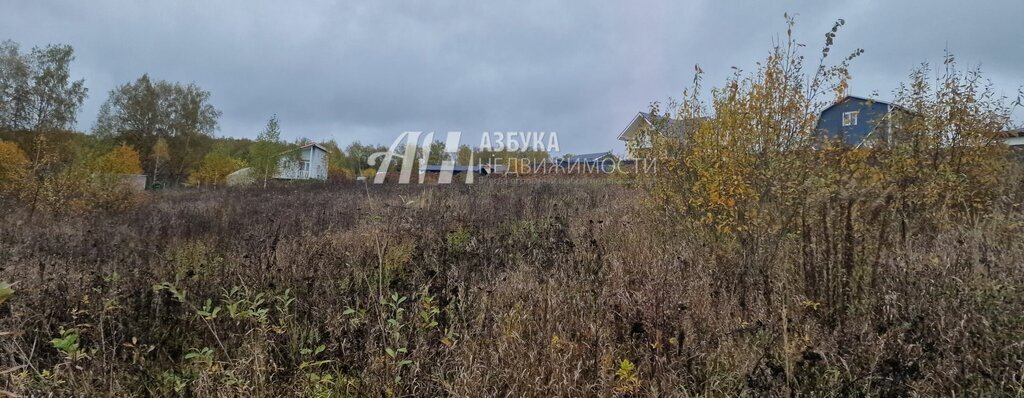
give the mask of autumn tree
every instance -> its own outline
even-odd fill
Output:
[[[0,141],[0,181],[4,182],[8,182],[21,177],[24,172],[29,168],[29,162],[27,156],[21,148],[13,142],[7,141]]]
[[[900,193],[897,198],[902,211],[912,214],[934,216],[951,211],[984,211],[990,208],[1008,184],[1002,178],[1010,165],[1007,161],[1008,149],[1002,142],[1015,106],[1002,97],[978,68],[963,70],[959,68],[954,55],[947,53],[940,71],[933,71],[931,65],[925,64],[912,71],[907,82],[901,84],[895,92],[895,101],[906,116],[894,125],[892,139],[877,143],[879,164],[881,183]]]
[[[93,131],[98,137],[117,142],[123,142],[138,148],[152,148],[159,138],[165,138],[172,155],[166,165],[166,172],[171,179],[180,180],[191,170],[197,167],[213,143],[212,135],[217,128],[221,112],[210,103],[210,93],[193,84],[183,84],[151,79],[147,74],[133,82],[119,86],[110,92],[107,101],[102,105]]]
[[[849,76],[849,62],[862,52],[857,50],[834,65],[826,65],[836,32],[844,23],[840,20],[826,36],[826,44],[821,54],[820,64],[807,75],[799,44],[792,39],[774,48],[752,73],[746,75],[738,69],[726,81],[723,87],[710,90],[711,104],[705,103],[701,83],[703,73],[698,66],[693,86],[684,91],[682,102],[669,104],[669,109],[663,112],[656,102],[650,110],[656,121],[643,129],[641,142],[652,143],[648,155],[658,160],[658,176],[645,176],[644,182],[662,204],[677,209],[676,216],[697,219],[721,232],[741,232],[749,227],[759,213],[767,198],[779,203],[788,203],[804,195],[799,189],[814,168],[814,160],[807,156],[815,146],[815,123],[817,111],[845,94]],[[672,126],[686,125],[682,130]]]
[[[205,155],[198,169],[189,175],[188,182],[191,185],[202,186],[206,185],[211,186],[215,186],[222,185],[226,180],[227,175],[240,169],[245,167],[245,162],[239,159],[229,156],[223,150],[215,149]]]
[[[140,157],[137,151],[124,143],[96,159],[95,164],[93,169],[97,172],[108,174],[116,174],[137,175],[143,173]]]
[[[347,168],[348,168],[354,171],[367,169],[369,166],[368,159],[373,153],[388,151],[387,147],[380,145],[375,146],[371,145],[363,144],[357,141],[350,144],[346,147],[346,154]],[[393,163],[389,168],[391,170],[397,170],[398,166]],[[361,175],[365,173],[360,173]]]
[[[327,154],[328,166],[328,179],[331,181],[348,181],[354,179],[354,171],[350,167],[347,156],[344,150],[338,146],[336,142],[332,140],[321,144],[329,150]]]
[[[154,145],[153,145],[150,156],[153,162],[153,167],[152,171],[154,184],[158,180],[161,170],[161,166],[169,160],[170,160],[170,150],[166,141],[163,137],[159,137]]]
[[[863,145],[853,146],[821,136],[815,127],[820,111],[848,95],[851,79],[850,64],[863,50],[856,50],[832,63],[832,50],[842,19],[825,36],[825,44],[814,66],[806,66],[801,44],[792,39],[793,19],[788,19],[790,35],[750,72],[736,69],[721,87],[712,88],[706,98],[702,86],[703,71],[697,68],[694,84],[664,110],[656,103],[651,110],[657,120],[642,129],[642,140],[652,146],[643,153],[658,160],[657,173],[638,175],[637,183],[650,193],[651,202],[674,230],[673,235],[686,237],[714,257],[713,278],[739,301],[742,308],[763,308],[782,332],[781,352],[790,353],[784,329],[798,296],[806,304],[829,309],[823,318],[834,327],[865,310],[872,297],[857,292],[871,292],[890,271],[879,266],[882,259],[901,245],[909,245],[916,236],[955,227],[990,213],[998,198],[1005,197],[1007,153],[999,132],[1006,130],[1013,107],[990,86],[978,70],[960,71],[953,57],[948,55],[936,80],[928,66],[913,71],[908,82],[895,90],[895,110],[887,115],[887,134],[876,134]]]
[[[280,138],[281,134],[279,122],[275,114],[267,123],[264,129],[258,134],[257,139],[249,148],[249,164],[255,177],[262,181],[264,189],[266,188],[268,180],[274,176],[279,171],[281,153],[286,149]]]
[[[13,130],[30,130],[41,131],[70,129],[76,121],[76,116],[87,94],[83,79],[71,80],[70,65],[75,58],[72,47],[65,45],[50,45],[40,48],[34,48],[28,53],[22,53],[18,44],[10,40],[0,42],[0,129]]]
[[[429,144],[429,153],[427,159],[427,165],[441,165],[443,161],[451,160],[452,157],[450,153],[446,152],[446,148],[445,143],[439,140],[435,140]]]
[[[359,173],[359,177],[361,177],[367,180],[372,181],[376,176],[378,172],[378,170],[373,168],[365,168]]]
[[[0,195],[7,195],[16,194],[22,190],[29,181],[30,173],[30,162],[27,156],[17,144],[7,141],[0,141]]]
[[[18,197],[24,200],[30,218],[40,210],[57,214],[90,210],[122,210],[140,202],[137,192],[125,184],[124,174],[136,175],[142,172],[139,154],[131,146],[121,145],[112,148],[90,140],[74,142],[75,150],[71,158],[66,158],[60,154],[63,143],[54,143],[50,134],[36,134],[29,148],[27,159],[27,179]]]
[[[457,164],[462,165],[472,165],[474,156],[472,147],[462,143],[459,147],[455,155]]]

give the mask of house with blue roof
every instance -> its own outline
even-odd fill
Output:
[[[900,123],[913,116],[912,112],[897,105],[875,99],[856,96],[846,96],[821,111],[816,123],[815,134],[820,138],[854,147],[870,146],[874,142],[887,142],[893,138],[893,132],[899,130]],[[627,148],[627,158],[632,159],[638,158],[649,145],[638,141],[642,136],[641,131],[646,128],[665,129],[658,134],[669,136],[676,136],[682,138],[687,128],[693,125],[693,121],[652,115],[645,112],[639,112],[617,138],[625,143]],[[1000,133],[1004,142],[1012,148],[1024,148],[1024,128]]]
[[[900,123],[915,116],[912,112],[901,107],[882,101],[854,96],[847,96],[821,111],[816,126],[816,134],[820,137],[828,138],[855,147],[868,146],[875,142],[887,142],[893,138],[893,131],[899,131]],[[1024,130],[1018,129],[999,133],[998,137],[1012,148],[1024,147]]]
[[[817,122],[815,131],[818,136],[826,138],[855,147],[861,147],[873,139],[882,140],[888,140],[892,135],[893,126],[899,121],[900,116],[908,112],[887,102],[856,96],[846,96],[820,112]]]

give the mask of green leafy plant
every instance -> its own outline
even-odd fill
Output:
[[[384,348],[386,355],[400,367],[412,365],[414,361],[404,358],[409,350],[404,346],[403,333],[405,315],[404,317],[405,309],[400,306],[407,301],[408,298],[400,295],[396,291],[385,299],[382,299],[381,304],[389,309],[389,318],[386,319],[386,326],[385,328],[388,332],[388,346]],[[396,376],[396,382],[400,380],[400,376]]]
[[[212,300],[208,298],[201,309],[196,310],[197,315],[202,317],[207,320],[212,320],[216,319],[218,314],[221,312],[222,308],[219,306],[214,306]]]
[[[50,341],[51,345],[63,354],[65,358],[70,361],[73,361],[87,357],[87,354],[82,351],[80,345],[80,329],[72,328],[70,329],[60,329],[60,337],[55,338]]]
[[[158,284],[154,284],[152,288],[155,292],[166,291],[170,293],[177,301],[181,302],[186,303],[187,291],[183,290],[179,290],[175,285],[169,282],[163,282]]]
[[[315,360],[315,357],[325,351],[327,345],[321,344],[311,348],[304,348],[300,350],[300,354],[305,358],[301,363],[299,368],[302,369],[315,368],[333,362],[332,360]]]
[[[623,359],[619,363],[615,373],[616,377],[618,383],[614,390],[617,395],[630,395],[635,394],[639,391],[640,385],[640,380],[636,372],[636,367],[634,363],[627,359]]]
[[[435,298],[429,295],[424,288],[424,290],[420,296],[420,308],[418,312],[419,319],[418,320],[418,326],[424,329],[432,329],[438,327],[437,317],[440,311],[435,301]]]
[[[253,319],[260,323],[267,324],[270,309],[267,305],[267,294],[262,292],[251,295],[247,292],[236,286],[229,290],[225,290],[222,296],[222,303],[227,310],[229,315],[233,319]]]
[[[453,253],[465,253],[469,251],[472,241],[472,235],[468,229],[464,228],[460,228],[449,233],[446,237],[447,248]]]
[[[15,289],[13,289],[13,284],[9,283],[5,281],[0,281],[0,304],[2,304],[8,300],[15,292]]]
[[[200,348],[194,348],[192,349],[184,355],[184,359],[196,363],[204,364],[207,369],[212,365],[214,358],[214,353],[213,349],[206,347]]]

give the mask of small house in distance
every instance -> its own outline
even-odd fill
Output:
[[[1024,128],[1019,128],[1017,129],[1011,130],[1003,132],[1002,135],[1005,143],[1010,147],[1016,150],[1024,149]]]
[[[321,145],[314,143],[309,143],[295,149],[283,153],[279,162],[278,172],[274,177],[275,179],[290,180],[307,180],[311,179],[322,180],[326,180],[328,175],[328,160],[327,155],[329,150]]]
[[[656,132],[663,136],[673,136],[682,139],[687,126],[693,127],[698,119],[692,119],[682,120],[675,118],[655,115],[647,112],[639,112],[622,131],[617,138],[626,144],[626,159],[637,159],[645,157],[643,151],[651,146],[651,142],[642,142],[641,140],[648,137],[644,137],[640,134],[643,129],[648,128],[654,130],[662,130]]]
[[[272,179],[285,180],[326,180],[328,175],[328,149],[318,144],[310,143],[280,154],[278,171]],[[249,185],[259,180],[250,167],[246,167],[226,175],[226,185],[231,186]]]
[[[838,141],[851,146],[860,146],[873,136],[886,141],[891,135],[893,124],[899,108],[887,102],[855,96],[846,96],[820,112],[815,131],[818,136]]]
[[[856,96],[845,96],[819,112],[813,134],[818,138],[853,147],[869,146],[898,138],[901,125],[913,120],[915,113],[901,106],[880,100]],[[650,148],[650,142],[642,142],[644,129],[648,129],[660,136],[677,137],[682,138],[686,132],[693,128],[697,119],[682,120],[643,112],[639,112],[619,135],[618,139],[626,144],[627,160],[640,158],[644,156],[645,149]],[[1024,129],[1018,128],[998,133],[999,138],[1018,153],[1024,152]]]
[[[882,101],[854,96],[846,96],[820,112],[815,132],[819,137],[831,139],[853,147],[868,146],[877,141],[885,142],[894,139],[894,131],[898,135],[900,123],[913,118],[915,114],[897,105]],[[1024,130],[1018,129],[999,133],[999,138],[1012,148],[1019,148],[1024,147]]]
[[[580,171],[596,171],[609,172],[614,169],[616,160],[611,151],[604,152],[574,155],[558,160],[559,165],[564,168],[573,169]]]

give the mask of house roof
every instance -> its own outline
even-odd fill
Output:
[[[250,173],[252,169],[250,168],[252,167],[245,167],[228,174],[226,177],[230,177],[237,176]]]
[[[630,122],[620,133],[617,138],[618,140],[625,141],[627,140],[627,133],[628,133],[635,128],[633,126],[639,123],[645,123],[650,124],[650,121],[646,117],[644,112],[638,112]]]
[[[638,112],[632,121],[622,131],[618,137],[619,140],[624,141],[628,140],[632,131],[639,127],[637,124],[645,123],[652,127],[656,121],[660,118],[667,120],[667,129],[666,133],[670,135],[682,136],[682,134],[691,123],[702,118],[677,119],[673,117],[652,115],[650,112]]]
[[[607,157],[613,156],[611,151],[607,151],[605,152],[593,153],[576,155],[572,156],[564,161],[572,163],[579,162],[594,162],[599,161]]]
[[[302,145],[297,149],[304,149],[312,146],[320,149],[326,152],[330,152],[330,150],[322,145],[317,143],[311,143],[313,142]]]
[[[1022,137],[1024,137],[1024,128],[1016,128],[1018,129],[1013,129],[1000,132],[1000,136],[1001,135],[1007,138]]]
[[[308,143],[300,146],[296,148],[289,149],[282,152],[279,155],[311,147],[315,147],[325,152],[330,153],[331,151],[327,148],[320,144],[316,143]]]
[[[819,114],[823,113],[834,107],[839,105],[845,102],[850,99],[857,100],[879,104],[887,105],[899,108],[901,108],[892,104],[892,103],[880,100],[857,96],[847,95],[836,101],[832,104],[825,108],[820,111]]]

